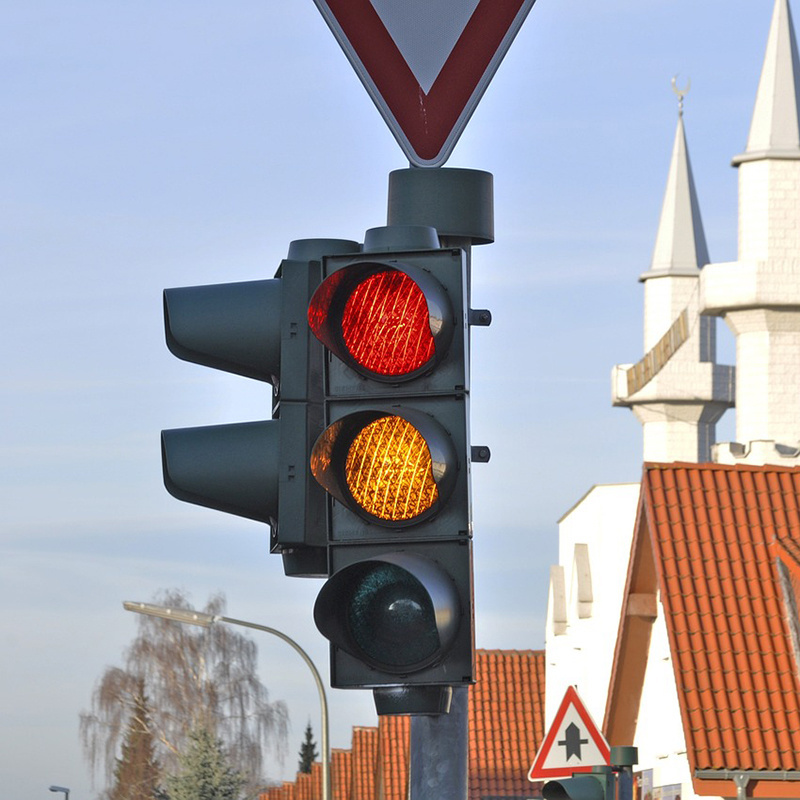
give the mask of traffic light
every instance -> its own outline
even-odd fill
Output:
[[[178,499],[270,524],[272,552],[282,552],[286,575],[327,575],[327,536],[324,493],[310,477],[308,455],[312,444],[324,428],[322,381],[323,348],[308,331],[307,306],[321,279],[322,255],[358,252],[359,244],[344,240],[312,239],[292,242],[287,259],[283,261],[273,279],[164,290],[164,314],[167,345],[173,354],[184,360],[273,384],[271,420],[161,431],[162,459],[165,487]]]
[[[615,777],[611,767],[595,767],[591,773],[577,774],[570,778],[546,781],[542,789],[542,795],[545,800],[614,800],[615,795],[614,786]]]
[[[610,750],[610,765],[592,766],[591,772],[573,773],[573,777],[547,781],[542,788],[543,800],[633,800],[633,767],[638,761],[638,748],[634,746],[612,746]]]
[[[468,407],[469,316],[465,252],[457,248],[440,248],[433,228],[398,226],[368,230],[362,253],[323,258],[323,279],[309,302],[309,328],[324,345],[325,428],[311,448],[310,472],[328,495],[329,579],[318,596],[314,613],[317,627],[331,641],[331,683],[336,688],[372,687],[380,713],[404,713],[410,710],[437,711],[448,687],[473,681],[472,571]],[[432,705],[419,698],[433,697]]]

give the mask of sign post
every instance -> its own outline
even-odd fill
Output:
[[[413,167],[439,168],[445,163],[532,6],[536,0],[315,0],[318,9]],[[397,172],[390,188],[388,226],[425,226],[435,231],[441,248],[459,250],[466,256],[465,319],[467,326],[489,324],[489,312],[469,309],[471,246],[493,241],[491,174],[465,170],[411,169]],[[467,800],[468,715],[467,700],[471,672],[443,670],[436,685],[407,686],[398,675],[394,686],[377,687],[384,701],[412,694],[421,696],[433,690],[442,699],[453,694],[453,712],[428,719],[413,717],[411,731],[410,800]],[[471,461],[488,461],[488,448],[462,447],[461,467],[467,479]],[[346,564],[332,578],[332,594],[347,586],[359,565]],[[460,618],[462,632],[472,628],[471,584],[468,604],[462,603]],[[454,527],[455,537],[470,547],[472,515],[468,512],[467,526]],[[456,388],[456,396],[468,400],[467,372],[462,386]],[[323,627],[336,633],[326,615]],[[461,583],[471,582],[471,557],[468,577]],[[336,548],[330,546],[331,564]],[[425,180],[411,175],[423,172]]]

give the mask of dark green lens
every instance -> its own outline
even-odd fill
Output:
[[[420,582],[408,571],[389,563],[372,563],[352,593],[348,611],[348,620],[353,640],[368,658],[387,668],[417,665],[435,656],[440,646],[433,607],[429,595]]]

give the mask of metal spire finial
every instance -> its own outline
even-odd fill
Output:
[[[682,117],[683,113],[684,98],[691,88],[691,79],[687,78],[686,86],[682,89],[677,88],[677,79],[678,75],[676,74],[671,81],[673,91],[677,95],[679,103],[679,116]]]

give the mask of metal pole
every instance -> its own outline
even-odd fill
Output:
[[[468,687],[454,687],[449,713],[433,716],[412,716],[410,736],[410,800],[466,800],[468,784]]]

